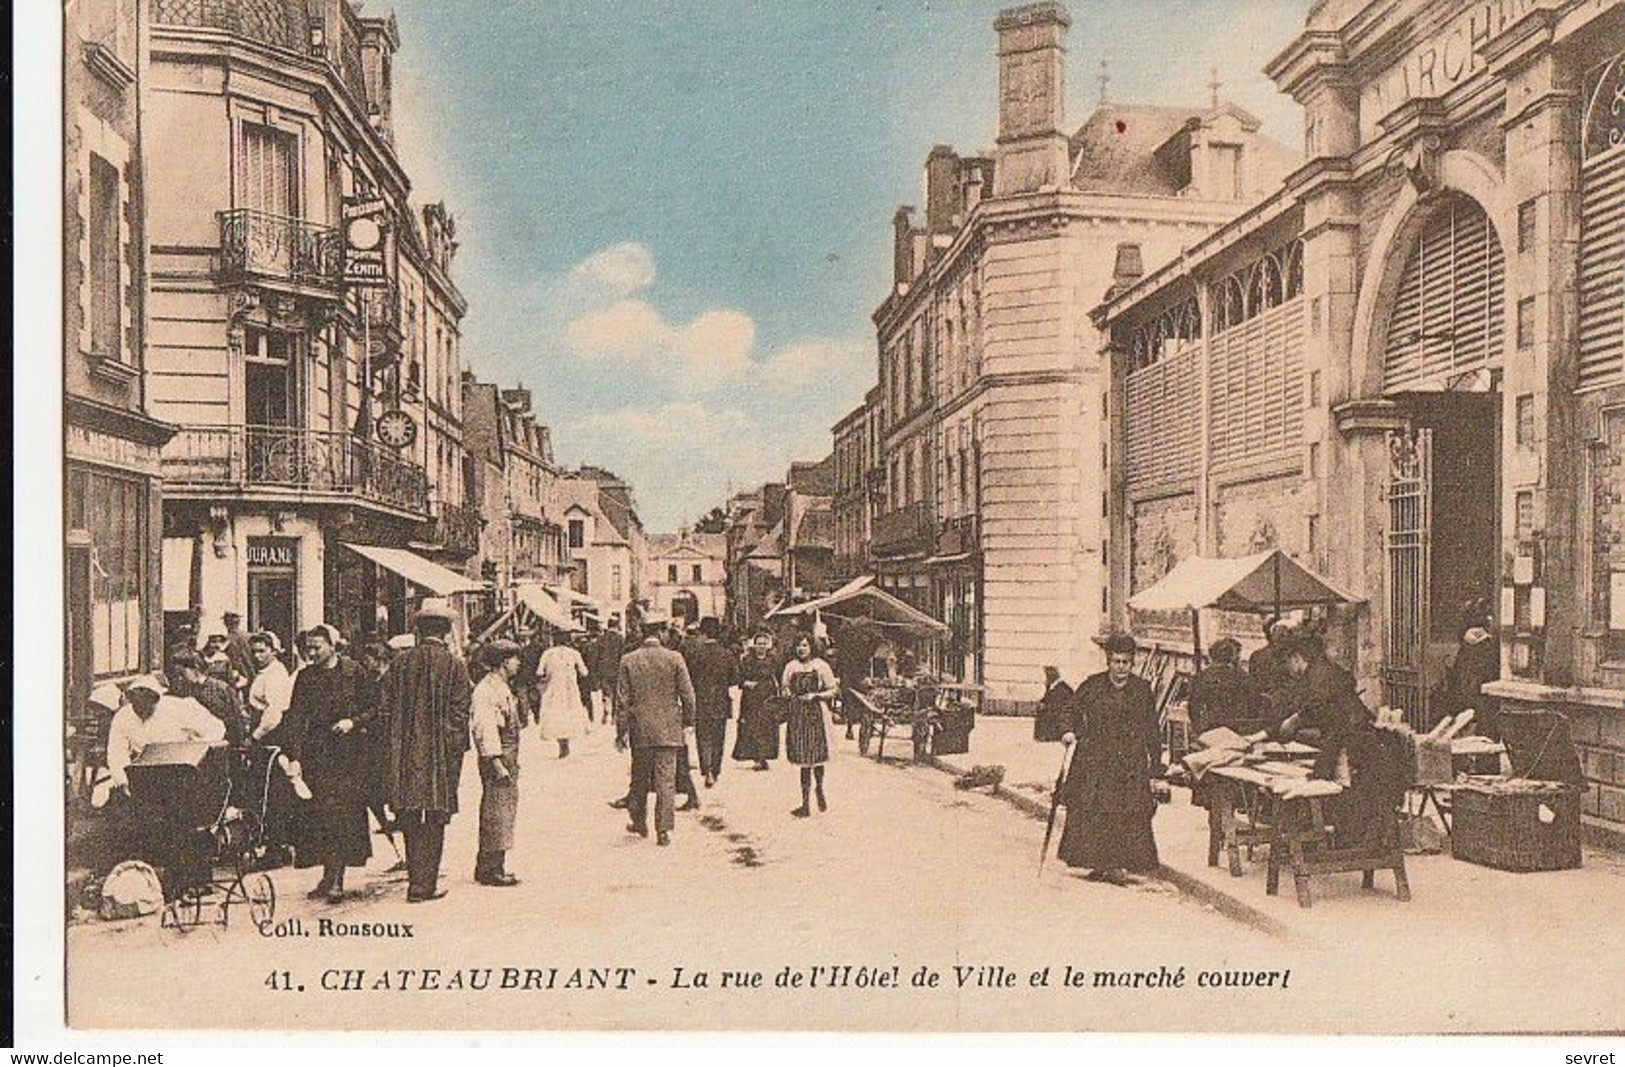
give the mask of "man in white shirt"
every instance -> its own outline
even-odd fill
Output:
[[[153,675],[144,675],[131,682],[126,689],[127,701],[115,714],[109,728],[107,758],[112,787],[128,789],[127,768],[147,746],[160,743],[220,742],[225,740],[225,726],[196,700],[171,695]]]

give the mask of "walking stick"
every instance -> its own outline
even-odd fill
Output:
[[[1063,756],[1052,796],[1046,829],[1041,850],[1038,874],[1041,876],[1050,846],[1061,801],[1062,790],[1064,785],[1072,751],[1075,741],[1069,741],[1064,745]]]

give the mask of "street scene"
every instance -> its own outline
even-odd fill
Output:
[[[1625,956],[1606,948],[1625,900],[1625,0],[1217,1],[1165,21],[1146,3],[904,4],[859,21],[837,4],[794,11],[316,0],[72,0],[64,6],[64,898],[68,1026],[78,1029],[1000,1031],[1398,1034],[1625,1030]]]

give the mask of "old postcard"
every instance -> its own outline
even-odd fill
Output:
[[[1622,1033],[1625,893],[1625,0],[899,0],[784,4],[357,0],[68,0],[61,9],[61,574],[44,577],[63,614],[59,700],[44,701],[49,807],[63,797],[63,844],[43,862],[61,903],[68,1031],[826,1031],[1046,1031],[1295,1034]]]

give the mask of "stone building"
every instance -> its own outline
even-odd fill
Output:
[[[1568,714],[1591,782],[1584,818],[1594,833],[1625,831],[1625,425],[1625,108],[1625,4],[1592,0],[1444,3],[1328,1],[1314,5],[1303,31],[1267,71],[1303,105],[1305,164],[1261,204],[1140,281],[1112,294],[1095,314],[1110,336],[1115,446],[1112,450],[1114,615],[1124,619],[1124,599],[1186,555],[1233,556],[1277,545],[1363,600],[1331,617],[1332,652],[1355,668],[1369,696],[1403,708],[1420,724],[1476,601],[1494,614],[1501,639],[1501,678],[1485,689],[1504,711],[1553,708]],[[1256,631],[1256,620],[1214,619],[1212,628]],[[1153,633],[1172,620],[1136,618],[1137,627]]]
[[[935,651],[938,670],[985,684],[990,708],[1040,696],[1043,665],[1056,663],[1073,680],[1099,662],[1094,638],[1107,620],[1104,401],[1108,375],[1088,313],[1111,282],[1120,251],[1153,266],[1172,258],[1274,187],[1297,157],[1260,134],[1257,119],[1215,98],[1205,106],[1168,108],[1102,102],[1080,127],[1070,131],[1064,111],[1065,39],[1071,19],[1061,4],[1045,2],[1007,10],[996,21],[1000,89],[996,148],[970,157],[938,145],[925,160],[925,211],[902,207],[893,218],[894,284],[876,313],[880,396],[871,416],[879,433],[873,468],[883,502],[871,525],[872,567],[880,587],[948,622],[953,632]]]
[[[881,396],[877,386],[866,395],[864,401],[832,428],[834,443],[835,481],[832,505],[834,529],[833,573],[836,580],[843,581],[868,573],[872,560],[870,549],[874,522],[880,506],[880,469],[874,458],[878,453],[879,426],[876,411]]]
[[[564,588],[590,600],[601,616],[612,614],[628,618],[628,608],[646,598],[643,581],[648,555],[648,539],[636,510],[632,487],[613,472],[594,466],[584,466],[565,474],[560,483],[568,559],[570,563],[569,579]]]
[[[65,532],[65,692],[70,715],[78,713],[96,682],[126,677],[155,667],[162,647],[160,450],[174,429],[151,416],[144,374],[147,344],[145,289],[147,280],[143,130],[139,100],[148,73],[143,0],[79,0],[65,7],[63,151],[63,332]]]
[[[674,535],[652,535],[648,540],[648,555],[641,590],[654,610],[692,623],[707,617],[723,620],[727,617],[727,552],[726,535],[721,533],[703,533],[684,528]]]
[[[169,607],[199,607],[210,630],[228,609],[285,639],[325,619],[350,632],[399,632],[420,597],[476,588],[476,582],[411,550],[413,544],[445,549],[449,530],[434,521],[462,503],[462,455],[453,451],[457,381],[456,323],[463,305],[450,281],[450,217],[433,208],[419,225],[408,202],[409,183],[392,144],[392,62],[399,41],[393,18],[363,17],[349,0],[240,0],[232,4],[150,0],[151,65],[144,95],[147,154],[164,162],[147,180],[147,235],[150,252],[148,393],[153,412],[181,427],[164,450],[164,565],[178,594]],[[413,360],[434,380],[412,381]],[[406,296],[421,297],[416,316],[407,315]]]

